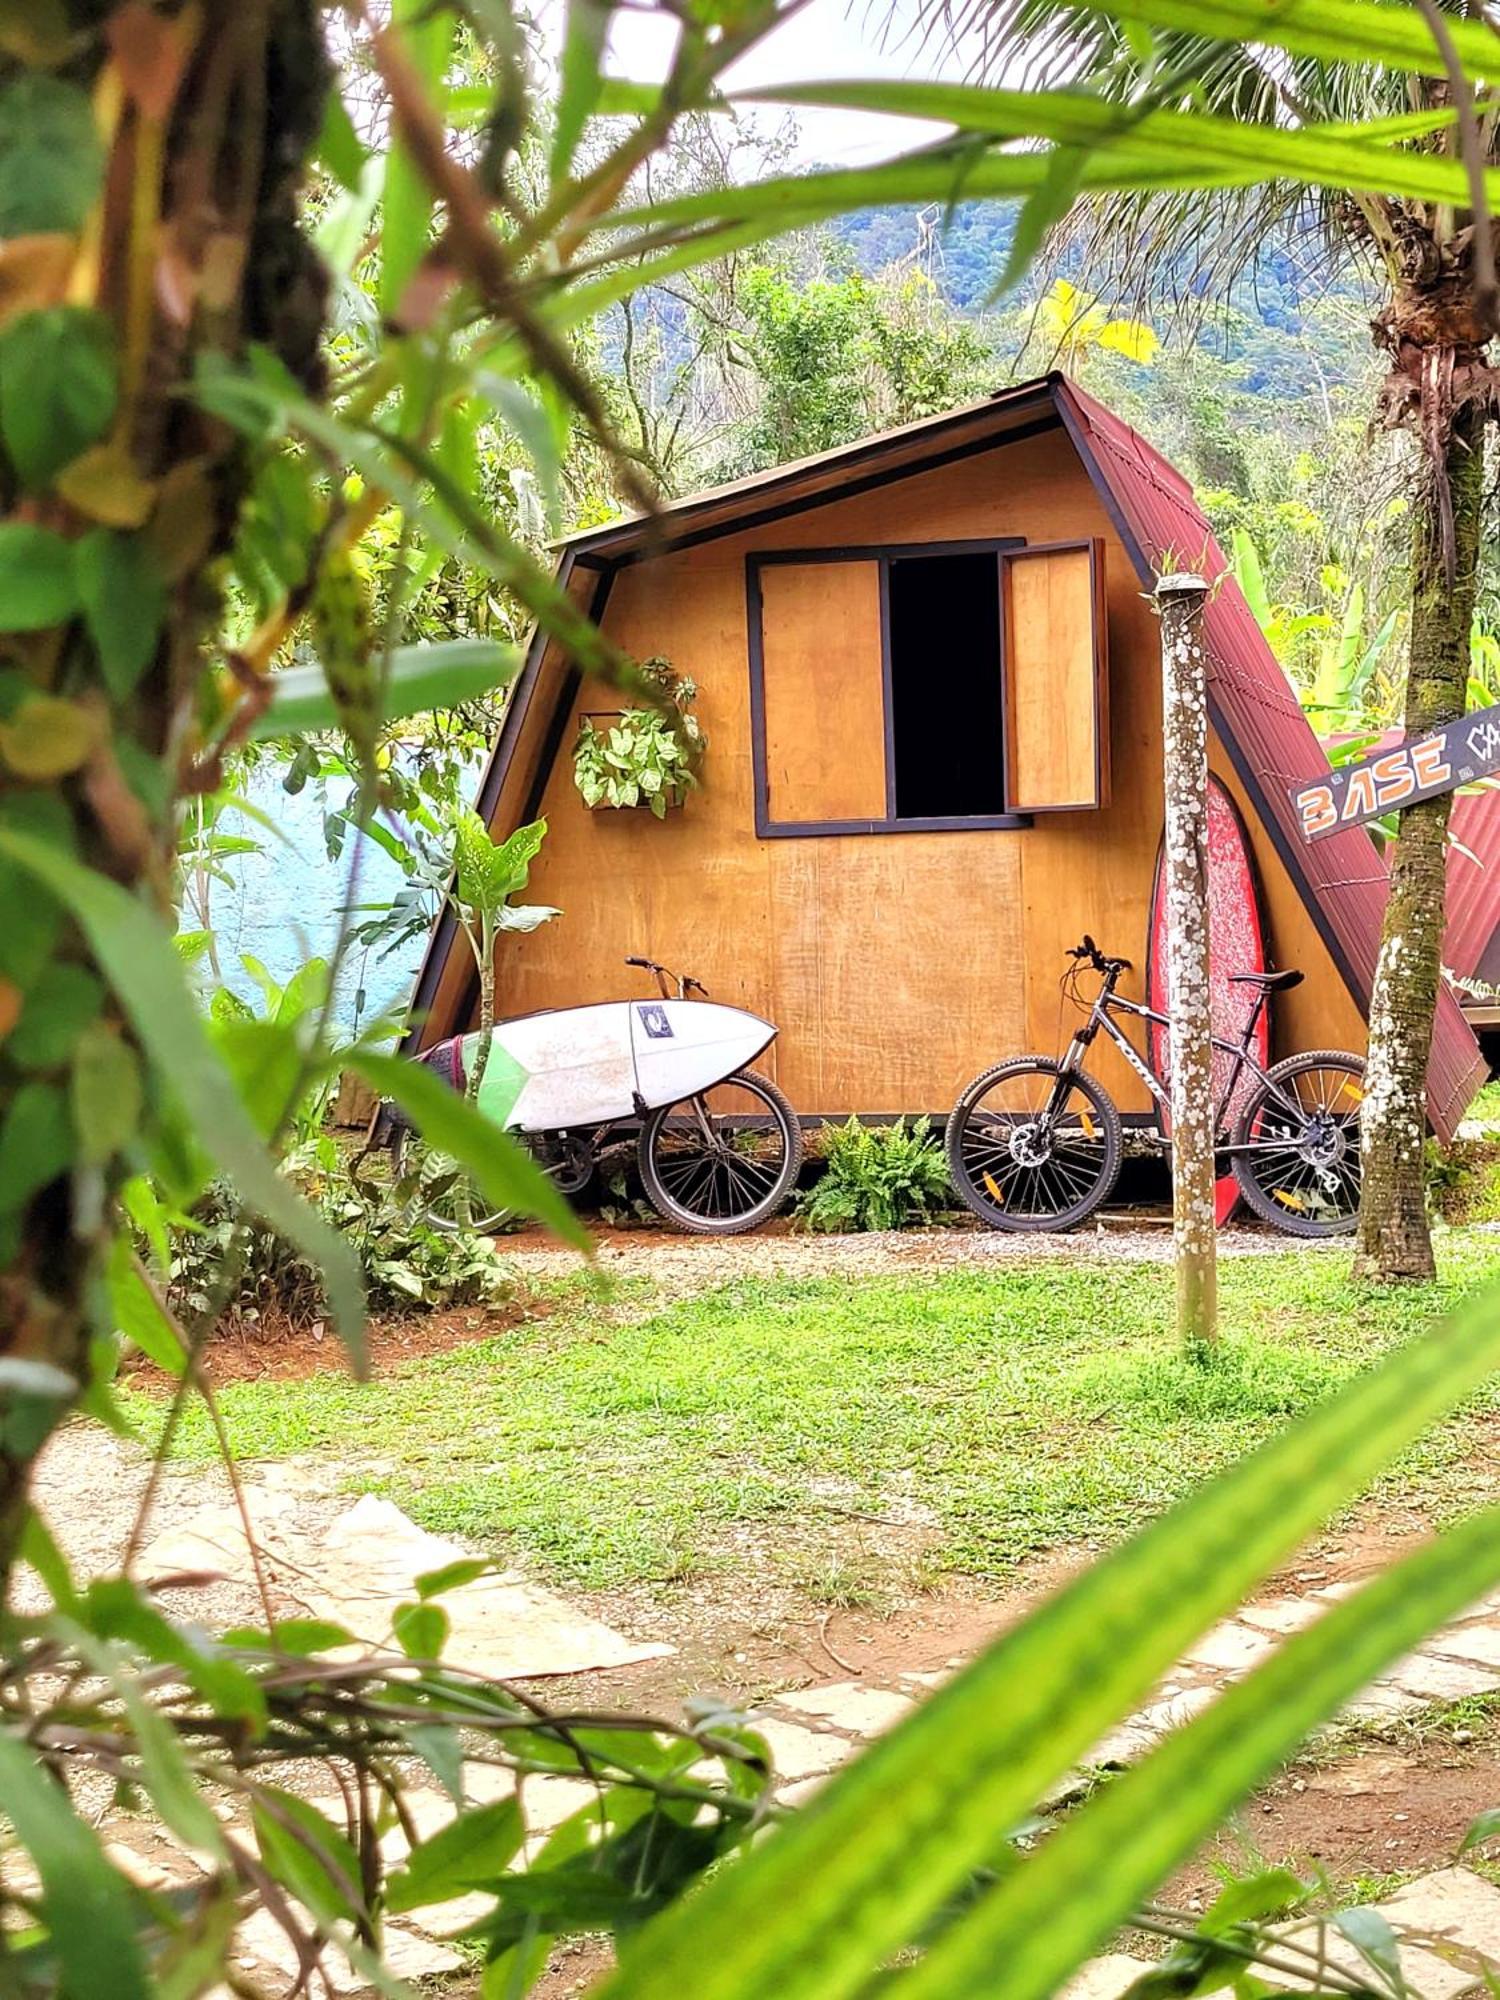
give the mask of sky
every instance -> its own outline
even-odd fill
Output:
[[[915,7],[907,0],[808,0],[795,16],[761,42],[725,75],[727,88],[747,89],[797,81],[915,77],[965,80],[965,50],[953,47],[942,34],[928,35],[915,28]],[[907,119],[801,108],[796,115],[800,136],[793,158],[798,162],[859,166],[928,141],[945,128]],[[613,73],[640,81],[658,81],[669,59],[675,28],[668,16],[621,10],[616,16],[609,49]],[[775,112],[762,114],[768,124],[778,122]]]

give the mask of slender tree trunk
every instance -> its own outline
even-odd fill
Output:
[[[141,8],[110,42],[96,0],[69,0],[61,10],[74,47],[65,79],[47,76],[47,91],[72,105],[67,190],[80,181],[85,199],[49,235],[0,305],[6,326],[67,299],[107,319],[119,360],[117,400],[105,438],[25,494],[0,470],[0,516],[36,535],[41,527],[122,567],[133,588],[110,599],[102,626],[67,610],[52,627],[4,640],[13,732],[0,759],[0,827],[50,843],[164,910],[170,906],[180,790],[203,676],[203,643],[218,619],[214,566],[232,545],[249,466],[242,438],[196,404],[191,385],[201,356],[238,357],[248,340],[271,346],[310,388],[317,387],[323,307],[322,271],[298,233],[296,199],[303,163],[318,134],[328,73],[316,0],[238,0],[234,6]],[[56,1022],[59,990],[97,993],[88,1034],[129,1069],[130,1034],[82,935],[17,864],[0,863],[0,990],[7,1032],[0,1050],[0,1355],[19,1364],[0,1394],[0,1599],[24,1524],[33,1455],[89,1378],[91,1339],[113,1331],[103,1265],[117,1225],[114,1194],[139,1161],[140,1131],[113,1135],[104,1157],[83,1142],[72,1051],[55,1034],[23,1062],[10,1035]],[[78,753],[21,760],[13,731],[32,703],[46,703]],[[9,57],[0,84],[12,91],[24,67]],[[104,153],[95,177],[89,155],[96,140]]]
[[[474,1061],[468,1078],[467,1095],[471,1102],[477,1102],[480,1086],[489,1060],[495,1017],[495,999],[496,983],[494,958],[495,940],[487,923],[482,925],[478,970],[479,974],[480,1000],[478,1031],[479,1038]]]
[[[479,1093],[490,1055],[495,1014],[495,940],[489,923],[481,918],[476,954],[480,991],[480,1003],[477,1045],[473,1062],[467,1074],[465,1094],[469,1102],[477,1105]],[[465,1231],[473,1225],[473,1188],[466,1174],[461,1177],[458,1188],[459,1220]]]
[[[1440,981],[1444,923],[1446,835],[1453,796],[1445,794],[1402,811],[1370,1012],[1369,1057],[1361,1125],[1362,1187],[1354,1275],[1381,1283],[1429,1279],[1436,1273],[1426,1208],[1425,1139],[1426,1078]],[[1404,723],[1408,738],[1454,719],[1465,710],[1483,497],[1485,412],[1472,405],[1456,413],[1444,464],[1453,506],[1455,574],[1450,584],[1443,551],[1439,494],[1430,478],[1414,506],[1411,636]]]
[[[1212,1026],[1207,851],[1207,697],[1202,622],[1206,586],[1199,576],[1177,575],[1161,578],[1155,591],[1161,619],[1165,804],[1164,866],[1167,910],[1173,1169],[1173,1205],[1178,1334],[1187,1352],[1201,1351],[1217,1338],[1217,1309]]]

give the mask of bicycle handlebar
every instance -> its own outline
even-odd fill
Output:
[[[664,998],[671,997],[668,991],[669,982],[676,980],[678,998],[686,998],[689,992],[695,992],[707,999],[708,991],[701,981],[685,973],[675,975],[666,967],[658,962],[639,956],[627,956],[624,962],[628,967],[641,969],[654,975]]]
[[[1132,969],[1131,961],[1124,958],[1102,954],[1090,934],[1085,934],[1080,944],[1070,949],[1067,956],[1077,961],[1086,961],[1096,970],[1105,974],[1121,972]]]

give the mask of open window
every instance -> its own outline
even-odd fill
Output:
[[[1025,824],[1030,812],[1088,808],[1103,803],[1107,787],[1102,550],[1095,542],[1028,548],[1017,541],[767,553],[747,559],[757,830],[764,835],[911,831]]]
[[[987,552],[893,558],[887,568],[891,738],[895,784],[895,817],[900,820],[986,817],[1005,813],[1000,587],[995,553]]]

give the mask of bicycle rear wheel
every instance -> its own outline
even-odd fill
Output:
[[[1348,1052],[1313,1051],[1285,1059],[1268,1071],[1268,1081],[1249,1099],[1234,1132],[1234,1174],[1249,1206],[1258,1216],[1283,1232],[1308,1239],[1349,1233],[1357,1222],[1361,1176],[1359,1119],[1363,1100],[1364,1063]]]
[[[729,1235],[746,1232],[778,1213],[791,1192],[802,1162],[803,1142],[800,1123],[787,1098],[763,1076],[742,1070],[706,1091],[653,1111],[641,1128],[637,1159],[644,1189],[658,1215],[677,1228],[694,1234]]]
[[[944,1145],[954,1186],[969,1210],[990,1227],[1019,1232],[1068,1229],[1086,1220],[1107,1200],[1117,1181],[1122,1155],[1121,1121],[1112,1100],[1091,1077],[1072,1071],[1059,1093],[1060,1063],[1046,1058],[1020,1056],[977,1076],[961,1096],[948,1121]]]

